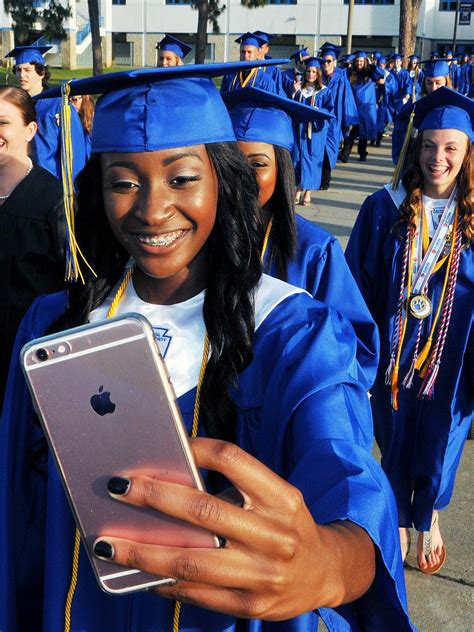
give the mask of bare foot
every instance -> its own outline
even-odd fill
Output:
[[[433,511],[431,530],[427,532],[419,532],[417,544],[417,559],[420,570],[428,573],[431,571],[436,572],[439,568],[445,556],[445,551],[443,542],[439,527],[438,512]]]
[[[404,561],[409,552],[411,543],[411,539],[410,532],[408,528],[399,528],[400,545],[401,549],[402,560]]]

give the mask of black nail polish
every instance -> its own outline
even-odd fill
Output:
[[[94,546],[94,551],[95,555],[101,558],[108,559],[112,559],[114,555],[114,551],[113,546],[109,543],[100,539]]]
[[[112,477],[107,484],[108,491],[112,494],[117,495],[125,495],[128,493],[130,486],[130,480],[122,477]]]

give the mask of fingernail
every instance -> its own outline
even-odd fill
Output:
[[[94,548],[94,552],[97,557],[109,560],[114,557],[114,550],[113,546],[109,543],[103,540],[100,540],[95,543]]]
[[[120,477],[112,477],[107,484],[108,491],[112,494],[117,495],[126,495],[130,488],[130,480],[126,478]]]

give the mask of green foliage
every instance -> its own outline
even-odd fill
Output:
[[[212,25],[214,35],[220,32],[218,21],[219,17],[226,8],[226,5],[220,6],[220,0],[207,0],[207,2],[204,0],[204,2],[208,7],[208,12],[207,19]],[[192,4],[192,8],[198,10],[203,3],[203,0],[193,0]]]
[[[246,7],[249,8],[257,8],[266,6],[267,2],[267,0],[241,0],[241,4]]]
[[[66,7],[60,4],[58,0],[50,0],[48,7],[44,7],[43,16],[45,26],[43,35],[44,34],[48,40],[61,39],[65,39],[66,35],[66,32],[63,25],[64,21],[72,15],[72,10],[68,2]]]
[[[12,21],[15,34],[15,40],[17,45],[29,44],[31,32],[35,30],[36,24],[40,16],[38,9],[34,7],[31,0],[4,0],[4,8],[6,13],[10,14]],[[64,39],[66,35],[63,25],[64,20],[72,15],[72,11],[70,5],[62,6],[58,0],[49,0],[42,13],[45,26],[43,33],[49,40],[60,39]]]
[[[4,8],[6,13],[10,14],[15,35],[15,40],[18,45],[29,44],[29,39],[30,31],[32,31],[38,18],[38,10],[32,6],[31,0],[4,0]]]

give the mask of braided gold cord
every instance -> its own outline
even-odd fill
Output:
[[[77,583],[79,564],[80,538],[79,530],[76,527],[72,563],[72,572],[70,585],[66,599],[64,621],[64,632],[70,632],[71,628],[71,612],[74,595]]]

